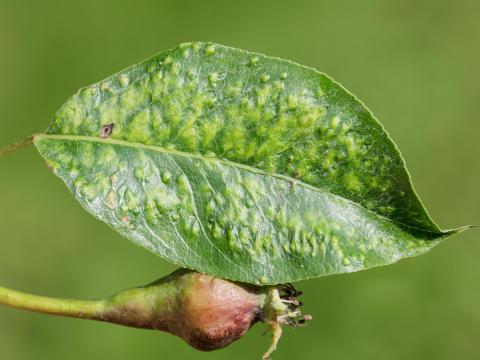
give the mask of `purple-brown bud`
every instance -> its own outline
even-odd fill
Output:
[[[214,350],[227,346],[244,335],[252,325],[261,320],[270,325],[274,334],[274,340],[267,356],[273,351],[281,334],[280,324],[299,325],[305,318],[299,322],[294,319],[300,315],[299,308],[300,304],[295,298],[299,294],[290,286],[257,286],[229,281],[181,268],[170,275],[144,287],[130,289],[119,293],[107,300],[106,311],[96,319],[134,327],[162,330],[181,337],[194,348],[204,351]]]

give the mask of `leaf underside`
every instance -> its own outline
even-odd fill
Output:
[[[340,85],[324,74],[291,62],[210,43],[189,43],[161,53],[98,83],[79,90],[58,112],[46,133],[35,135],[35,144],[51,168],[63,180],[82,206],[130,240],[176,264],[215,276],[257,284],[274,284],[333,274],[356,271],[395,262],[404,257],[422,254],[448,236],[461,230],[443,231],[432,221],[414,191],[402,158],[383,128],[364,105]]]

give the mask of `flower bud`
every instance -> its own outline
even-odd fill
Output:
[[[265,358],[274,350],[281,334],[280,324],[299,325],[309,318],[296,319],[300,314],[299,308],[300,304],[296,298],[299,294],[290,285],[270,286],[261,286],[239,283],[184,269],[180,269],[169,275],[146,286],[123,291],[106,300],[106,309],[98,319],[133,327],[161,330],[179,336],[196,349],[206,351],[218,349],[227,346],[244,335],[252,325],[259,321],[267,323],[272,329],[274,335],[272,345]]]

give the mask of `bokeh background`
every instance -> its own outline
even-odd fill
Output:
[[[185,41],[201,40],[212,41],[290,59],[328,73],[360,97],[380,119],[402,151],[418,191],[435,220],[445,228],[480,222],[480,2],[467,0],[259,1],[203,1],[115,0],[49,1],[0,0],[0,145],[45,129],[57,108],[79,87],[99,80],[157,52]],[[354,274],[309,280],[298,284],[305,292],[306,311],[315,317],[309,327],[287,331],[273,359],[480,359],[480,230],[472,230],[446,242],[425,256],[408,259],[395,265]],[[174,266],[133,245],[81,209],[58,178],[50,173],[33,147],[0,159],[0,285],[52,296],[87,298],[105,296],[123,288],[147,283],[173,270]],[[100,323],[53,317],[0,308],[0,359],[12,360],[35,359],[199,359],[258,359],[270,341],[262,325],[256,325],[245,338],[227,349],[207,354],[190,349],[181,340],[167,334]]]

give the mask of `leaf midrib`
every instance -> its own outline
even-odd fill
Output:
[[[215,157],[211,157],[177,150],[154,145],[150,145],[111,138],[104,138],[106,139],[91,136],[69,135],[55,135],[45,134],[35,134],[34,139],[39,137],[56,140],[84,141],[95,142],[115,145],[126,146],[138,149],[145,149],[189,158],[198,159],[207,162],[218,162],[222,164],[246,170],[258,174],[277,178],[300,185],[309,189],[330,195],[337,196],[343,199],[344,198],[308,184],[294,178],[284,175],[276,173],[270,173],[251,166]]]
[[[55,135],[39,133],[33,135],[33,139],[42,138],[56,140],[79,141],[84,141],[93,142],[130,147],[137,149],[150,150],[167,154],[180,156],[192,159],[198,159],[207,162],[217,162],[229,166],[245,170],[257,174],[265,176],[269,176],[283,180],[293,184],[294,186],[298,185],[310,190],[333,197],[341,199],[370,213],[399,225],[425,232],[436,234],[446,234],[451,231],[456,231],[461,229],[446,230],[437,232],[409,225],[384,216],[373,211],[365,208],[361,205],[341,196],[324,190],[288,176],[276,173],[270,173],[251,166],[215,157],[209,157],[199,154],[195,154],[174,149],[169,149],[164,147],[133,142],[110,138],[101,138],[92,136],[70,135]]]

